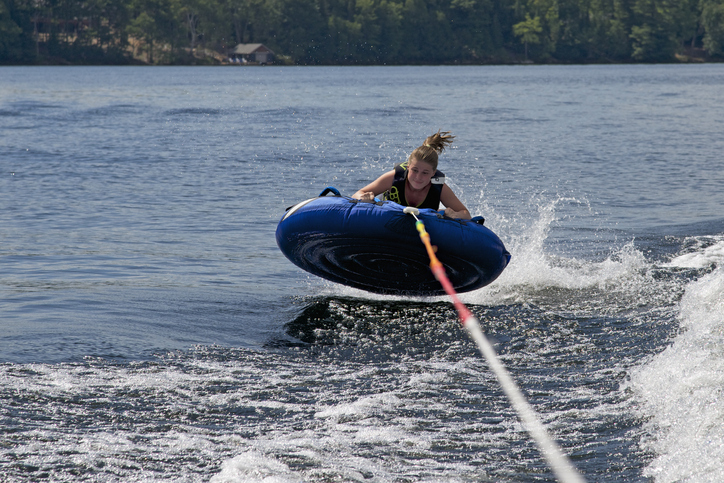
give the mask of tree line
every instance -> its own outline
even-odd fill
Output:
[[[614,62],[670,62],[692,54],[712,60],[724,59],[724,0],[0,0],[0,64],[74,63],[79,64],[118,64],[138,62],[161,64],[217,62],[238,43],[262,43],[277,53],[277,62],[312,65],[337,64],[478,64],[528,61],[571,63]]]

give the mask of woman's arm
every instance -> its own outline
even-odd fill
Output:
[[[362,201],[374,201],[374,197],[390,189],[393,183],[395,171],[393,170],[382,175],[374,181],[361,189],[352,195],[352,198],[358,199]]]
[[[471,219],[471,215],[465,206],[457,197],[452,190],[447,185],[443,185],[440,198],[442,203],[446,207],[445,212],[445,216],[452,218],[467,219]]]

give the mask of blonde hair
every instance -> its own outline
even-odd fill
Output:
[[[415,159],[427,163],[435,170],[437,169],[438,161],[438,156],[446,147],[452,143],[455,136],[451,135],[449,131],[444,132],[438,131],[438,132],[426,138],[423,144],[414,150],[409,156],[408,161]]]

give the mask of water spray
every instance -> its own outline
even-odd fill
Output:
[[[584,483],[583,479],[567,457],[560,449],[556,442],[552,439],[533,408],[528,402],[515,382],[499,358],[494,348],[482,331],[478,320],[459,299],[451,283],[447,277],[443,266],[436,256],[423,222],[418,218],[419,210],[413,207],[405,207],[403,213],[412,215],[416,220],[416,228],[430,258],[430,267],[435,277],[441,284],[446,292],[450,297],[457,311],[462,324],[479,349],[497,378],[502,388],[526,429],[535,441],[560,483]]]

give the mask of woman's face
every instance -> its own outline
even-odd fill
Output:
[[[424,188],[429,184],[431,179],[435,172],[431,165],[415,158],[412,158],[408,164],[408,172],[407,179],[413,189],[420,189]]]

